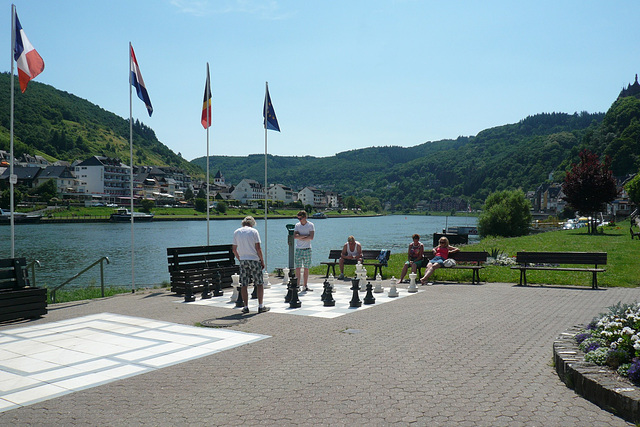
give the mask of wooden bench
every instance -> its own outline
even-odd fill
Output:
[[[203,290],[205,283],[209,283],[212,287],[216,284],[218,273],[220,273],[222,287],[230,286],[232,282],[232,275],[239,272],[239,266],[235,264],[235,259],[232,249],[232,245],[197,246],[187,247],[167,248],[168,268],[171,278],[171,291],[180,294],[184,294],[188,286],[195,293]]]
[[[390,255],[390,251],[387,251],[385,262],[381,263],[377,260],[382,250],[362,250],[363,260],[363,266],[375,266],[373,277],[376,278],[378,271],[383,278],[382,267],[387,265]],[[336,275],[335,266],[339,264],[339,260],[343,249],[337,250],[330,250],[328,258],[334,261],[322,262],[320,263],[327,266],[326,278],[328,276],[331,268],[335,277]],[[354,265],[353,260],[348,260],[344,265]]]
[[[480,284],[479,270],[480,270],[486,267],[482,264],[487,261],[488,253],[484,251],[461,251],[449,254],[449,257],[456,260],[456,265],[452,267],[438,268],[437,271],[452,269],[468,269],[472,270],[472,284]],[[432,257],[433,257],[431,253],[429,257],[425,255],[423,264],[424,268]],[[417,280],[419,280],[422,276],[422,268],[417,268],[418,275]]]
[[[597,280],[597,273],[607,271],[597,266],[607,264],[607,252],[517,252],[516,261],[519,265],[510,268],[520,270],[520,280],[519,285],[527,286],[526,271],[530,270],[559,271],[574,271],[592,273],[592,289],[598,289]],[[574,267],[566,267],[546,265],[544,264],[553,264],[564,265],[568,264],[575,265],[594,265],[594,268]]]
[[[47,314],[47,290],[44,288],[30,287],[28,278],[25,258],[10,258],[6,259],[0,259],[0,321],[4,321],[28,318],[37,318]]]

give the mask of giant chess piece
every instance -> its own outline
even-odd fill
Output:
[[[241,308],[239,307],[244,307],[244,303],[241,292],[242,286],[238,286],[237,291],[238,291],[238,295],[237,299],[235,303],[235,307]]]
[[[257,299],[257,286],[254,282],[253,290],[251,294],[251,299]]]
[[[331,307],[335,306],[335,301],[333,298],[332,294],[331,285],[329,281],[325,279],[324,286],[324,291],[322,300],[323,302],[323,306],[327,307]]]
[[[392,276],[390,283],[390,289],[388,293],[388,297],[397,297],[399,296],[396,285],[396,278]]]
[[[330,274],[327,280],[328,280],[330,285],[331,291],[331,292],[335,292],[335,285],[334,287],[335,277],[332,275],[334,274]]]
[[[270,289],[271,287],[271,285],[269,281],[269,274],[265,269],[263,276],[263,288],[266,289]]]
[[[203,290],[201,295],[201,299],[210,299],[212,296],[210,289],[210,285],[208,281],[206,282],[205,282],[203,286]]]
[[[291,292],[291,298],[289,302],[289,307],[292,308],[300,308],[302,304],[299,298],[298,291],[298,286],[297,279],[293,279],[292,281]]]
[[[190,284],[186,286],[185,291],[184,301],[187,302],[194,302],[196,299],[195,294],[194,296],[192,285],[190,285]]]
[[[412,272],[412,273],[409,274],[410,282],[410,284],[408,288],[408,292],[410,293],[414,293],[418,292],[418,289],[416,285],[416,280],[417,274]]]
[[[350,302],[350,307],[356,308],[357,307],[361,307],[361,301],[358,293],[360,289],[359,284],[359,280],[358,278],[354,278],[353,280],[352,278],[352,285],[351,289],[353,292],[352,298]]]
[[[218,270],[216,277],[216,282],[214,287],[213,296],[216,297],[223,296],[224,292],[222,290],[222,277],[220,272]]]
[[[283,278],[283,285],[288,285],[290,280],[289,273],[290,272],[289,268],[284,267],[283,270],[284,277]]]
[[[369,281],[366,287],[366,295],[363,301],[365,305],[368,305],[375,304],[375,297],[374,297],[372,292],[373,288],[373,286]]]
[[[287,289],[289,289],[288,290],[284,300],[285,303],[290,303],[290,302],[292,298],[293,290],[294,286],[297,290],[297,278],[293,278],[289,281]]]
[[[323,285],[323,291],[321,295],[321,301],[325,301],[327,294],[327,289],[330,289],[330,285],[327,278],[324,282]]]
[[[373,291],[375,293],[382,293],[384,292],[384,288],[382,286],[382,278],[380,274],[376,275],[375,283],[375,287]]]
[[[238,298],[239,290],[239,276],[236,272],[231,276],[232,280],[232,286],[233,292],[230,298],[230,302],[236,302]]]

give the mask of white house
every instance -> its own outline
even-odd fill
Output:
[[[324,191],[311,187],[306,187],[298,192],[298,200],[302,202],[304,206],[305,205],[310,205],[314,207],[327,207],[327,199]]]
[[[270,185],[268,192],[268,198],[275,201],[280,200],[287,204],[293,203],[295,201],[294,194],[296,194],[292,189],[281,184]]]
[[[130,167],[121,163],[119,159],[100,156],[94,156],[74,166],[75,175],[78,181],[78,192],[87,194],[98,195],[112,199],[120,197],[128,197],[130,193],[129,174]]]
[[[248,203],[249,201],[256,200],[264,200],[265,197],[263,187],[260,183],[254,180],[248,179],[243,179],[234,189],[231,193],[233,199],[237,200],[244,204]]]

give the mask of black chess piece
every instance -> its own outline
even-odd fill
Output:
[[[351,300],[350,303],[350,307],[355,308],[357,307],[361,307],[361,301],[358,293],[360,289],[359,284],[359,279],[355,278],[353,279],[352,280],[352,285],[351,290],[353,291],[353,295]]]
[[[326,281],[325,279],[323,286],[323,292],[321,295],[321,301],[325,301],[328,291],[330,294],[330,286],[327,279]]]
[[[224,292],[222,290],[222,278],[220,273],[218,270],[216,277],[216,282],[214,287],[213,296],[216,297],[223,296]]]
[[[289,303],[290,308],[300,308],[302,304],[299,298],[298,291],[298,286],[297,281],[296,279],[293,287],[292,285],[291,292],[291,299]]]
[[[210,285],[208,281],[204,283],[202,292],[201,299],[209,299],[213,296],[212,295],[210,291]]]
[[[254,282],[253,290],[251,295],[251,299],[255,299],[259,298],[257,296],[257,287]]]
[[[185,291],[184,301],[187,302],[194,302],[196,299],[193,293],[193,291],[192,284],[191,286],[190,284],[186,286]]]
[[[331,307],[335,306],[335,300],[334,300],[332,295],[331,286],[329,282],[325,280],[324,285],[324,293],[323,306],[327,307]]]
[[[372,291],[373,289],[371,282],[368,282],[366,286],[366,293],[365,297],[363,301],[365,305],[368,305],[375,304],[375,298]]]
[[[239,286],[237,287],[238,295],[236,302],[235,307],[244,307],[244,303],[243,301],[242,294],[241,289],[242,291],[242,286]]]
[[[294,276],[294,278],[291,278],[287,286],[288,290],[284,300],[285,303],[290,303],[292,296],[294,286],[297,290],[297,280]]]

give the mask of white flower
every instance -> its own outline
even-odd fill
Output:
[[[610,344],[610,348],[612,349],[616,349],[617,348],[617,344],[618,343],[614,342]]]
[[[624,327],[622,330],[622,334],[631,335],[632,335],[636,332],[634,330],[629,327]]]
[[[635,342],[635,344],[633,346],[635,350],[640,350],[640,342]]]

